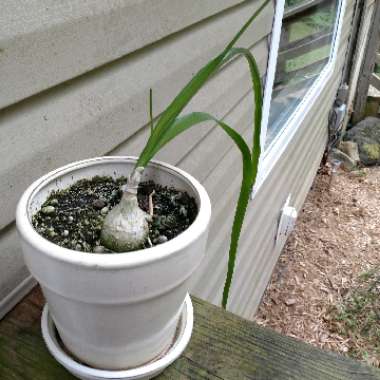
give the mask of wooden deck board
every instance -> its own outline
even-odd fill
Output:
[[[300,379],[305,380],[340,379],[345,380],[356,379],[365,380],[380,379],[380,371],[341,356],[322,351],[304,343],[278,334],[268,329],[262,328],[253,323],[226,312],[199,299],[193,298],[195,310],[195,325],[191,342],[183,355],[158,378],[162,380],[171,379],[180,379],[237,380],[241,379],[272,380]],[[75,379],[54,360],[48,352],[41,337],[40,326],[41,309],[44,301],[39,289],[35,289],[11,312],[0,323],[0,380],[46,380],[50,379],[69,380]]]

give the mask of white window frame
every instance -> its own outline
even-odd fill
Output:
[[[276,69],[285,5],[285,0],[276,0],[275,13],[272,31],[264,95],[263,106],[263,113],[261,139],[261,146],[263,150],[260,160],[259,169],[256,183],[252,196],[270,174],[272,169],[280,159],[286,149],[296,133],[301,128],[308,110],[312,107],[322,92],[328,84],[334,72],[341,39],[342,25],[346,8],[347,0],[340,0],[336,20],[334,34],[332,41],[332,48],[328,62],[301,101],[286,122],[281,130],[267,148],[265,148],[274,81]]]

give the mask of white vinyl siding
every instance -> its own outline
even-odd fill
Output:
[[[30,22],[22,27],[11,22],[12,18],[5,17],[7,24],[0,27],[0,54],[13,54],[14,67],[4,65],[3,78],[12,90],[0,92],[0,102],[4,107],[0,112],[0,191],[2,195],[0,221],[0,314],[4,314],[32,283],[24,283],[29,274],[24,266],[14,223],[14,214],[17,201],[23,191],[34,179],[55,168],[75,160],[102,155],[119,154],[138,155],[146,140],[148,116],[147,103],[149,88],[153,88],[154,114],[158,115],[193,74],[213,56],[220,52],[245,21],[262,2],[258,0],[247,2],[227,0],[186,2],[180,0],[165,13],[169,0],[92,2],[93,7],[69,0],[60,1],[42,0],[48,11],[36,1],[28,2]],[[194,110],[207,110],[219,117],[225,117],[240,131],[251,128],[247,119],[251,113],[246,96],[250,88],[250,76],[244,59],[237,59],[227,66],[207,84],[188,107]],[[225,156],[234,148],[225,136],[211,124],[194,128],[164,149],[157,158],[187,168],[190,173],[205,183]],[[250,28],[241,40],[240,45],[249,48],[258,59],[261,73],[265,76],[268,48],[267,37],[271,30],[273,7],[269,6],[258,18],[254,28]],[[9,1],[7,13],[15,18],[24,17],[26,10]],[[212,191],[214,213],[221,204],[219,195]],[[34,46],[35,56],[23,50],[23,40]],[[146,26],[141,18],[149,16],[149,28],[140,28],[139,22]],[[154,7],[147,13],[140,7],[149,6]],[[52,43],[60,50],[57,59]],[[95,32],[93,41],[88,41],[91,31]],[[124,20],[133,18],[133,23],[122,24]],[[29,81],[29,68],[33,74],[33,80]],[[29,59],[32,66],[23,66]],[[240,172],[240,164],[233,171]],[[230,215],[234,208],[231,204]]]
[[[37,1],[29,2],[31,18],[36,19],[20,38],[33,41],[37,54],[32,64],[41,68],[40,76],[30,81],[22,67],[15,65],[12,91],[1,93],[0,130],[0,186],[2,212],[0,216],[0,317],[15,303],[31,283],[27,283],[28,274],[23,263],[14,223],[14,212],[18,198],[28,184],[48,171],[72,161],[107,154],[137,155],[140,151],[148,133],[147,97],[149,88],[153,87],[154,113],[158,114],[192,74],[218,52],[262,2],[257,0],[247,2],[227,0],[180,2],[180,6],[173,8],[174,15],[156,11],[149,24],[153,31],[140,31],[142,41],[127,42],[123,24],[113,12],[109,4],[154,4],[150,1],[109,2],[95,1],[97,7],[93,14],[73,0],[54,1],[42,0],[47,4],[57,4],[68,13],[60,19],[58,29],[50,25],[43,10],[38,8]],[[274,248],[274,239],[281,208],[290,191],[294,196],[296,208],[300,209],[314,177],[327,140],[327,116],[338,88],[351,21],[353,0],[348,0],[337,57],[330,83],[321,93],[302,120],[303,127],[296,130],[283,151],[279,153],[250,204],[242,236],[229,306],[230,310],[246,317],[251,317],[261,299],[279,254]],[[188,171],[204,184],[212,199],[213,215],[206,257],[194,279],[193,293],[219,305],[225,276],[230,232],[235,203],[240,188],[241,154],[215,125],[194,128],[166,147],[157,157]],[[250,92],[250,78],[244,60],[238,59],[223,69],[194,99],[188,109],[210,112],[224,119],[250,140],[252,133],[252,98]],[[266,73],[268,54],[268,36],[271,32],[274,10],[273,2],[245,35],[240,44],[251,49],[258,61],[263,78]],[[50,30],[56,30],[62,44],[58,57],[66,56],[64,63],[53,57],[56,51],[49,46]],[[11,45],[11,40],[21,32],[15,26],[9,36],[3,31],[8,28],[0,29],[0,48]],[[83,46],[93,29],[98,39],[85,51]],[[155,9],[168,7],[169,0],[154,0]],[[12,53],[15,60],[23,52],[20,40]],[[56,76],[43,68],[47,65],[59,67]],[[71,13],[64,8],[70,5],[77,10]],[[72,31],[76,37],[65,39]],[[109,20],[115,20],[115,30]],[[138,18],[132,24],[138,27]],[[113,33],[125,36],[119,39]],[[140,18],[139,8],[134,8]],[[17,7],[9,0],[10,7]]]

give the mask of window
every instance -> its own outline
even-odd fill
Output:
[[[328,83],[333,74],[347,0],[275,0],[275,14],[271,37],[268,66],[265,85],[261,141],[261,145],[264,149],[260,162],[258,175],[255,187],[252,193],[252,197],[276,164],[297,130],[304,126],[303,122],[308,110],[314,103]],[[282,75],[285,70],[287,75]]]
[[[292,115],[330,60],[335,37],[335,33],[340,0],[327,0],[323,1],[317,0],[286,0],[282,23],[274,82],[265,142],[265,148],[269,147],[280,133],[288,120]]]

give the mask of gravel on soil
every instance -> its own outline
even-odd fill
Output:
[[[104,219],[107,214],[120,200],[122,195],[121,186],[126,183],[126,177],[121,177],[115,180],[110,177],[95,177],[89,180],[81,180],[66,189],[52,192],[39,210],[33,217],[32,223],[37,232],[50,241],[63,247],[78,251],[101,253],[113,253],[100,245],[100,234]],[[195,199],[191,197],[185,192],[177,190],[171,187],[164,187],[150,181],[141,183],[138,190],[138,197],[139,205],[144,211],[149,212],[149,197],[151,197],[153,217],[149,227],[149,237],[152,245],[161,244],[175,237],[188,228],[195,219],[198,211]],[[147,241],[146,247],[151,246]]]

